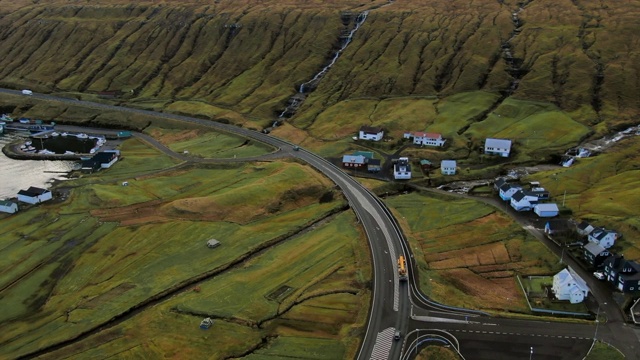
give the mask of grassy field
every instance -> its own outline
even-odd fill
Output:
[[[604,226],[610,229],[618,230],[623,236],[614,246],[613,251],[617,253],[624,253],[626,258],[640,260],[640,244],[637,240],[640,236],[640,222],[637,216],[637,209],[640,204],[640,196],[637,191],[639,184],[638,178],[640,163],[640,159],[637,155],[640,150],[640,137],[632,137],[622,141],[602,154],[591,158],[579,159],[571,168],[562,168],[552,171],[538,173],[524,180],[536,180],[541,182],[557,200],[565,198],[566,207],[570,208],[573,212],[572,217],[579,219],[587,219],[597,226]]]
[[[203,158],[220,158],[249,157],[263,155],[268,153],[274,149],[262,143],[220,132],[216,132],[205,129],[191,129],[185,130],[151,127],[144,130],[150,135],[161,142],[175,152],[180,153],[186,152],[190,155]]]
[[[491,207],[472,200],[444,197],[440,195],[411,193],[387,199],[387,204],[394,210],[408,237],[418,263],[421,288],[431,297],[449,305],[500,312],[504,311],[528,313],[528,307],[514,275],[519,274],[549,274],[560,268],[557,260],[545,247],[509,218]]]
[[[141,160],[155,157],[145,145],[134,139],[125,142],[122,149],[124,160],[105,171],[65,183],[72,189],[68,201],[47,203],[1,220],[0,243],[1,252],[0,301],[7,310],[0,317],[0,357],[15,357],[70,338],[107,323],[108,327],[49,356],[53,358],[121,356],[160,357],[231,356],[272,351],[274,355],[290,348],[302,352],[329,346],[337,357],[353,357],[366,316],[368,257],[364,236],[358,232],[353,214],[339,211],[345,204],[338,195],[334,201],[320,202],[319,198],[332,188],[331,183],[316,172],[297,163],[253,163],[230,166],[205,166],[148,174],[172,163],[167,158],[146,168]],[[199,322],[206,314],[215,317],[217,323],[209,332],[198,329]],[[205,242],[214,237],[223,244],[215,250],[206,249]],[[282,298],[269,298],[281,286],[292,287]],[[129,174],[129,186],[123,187],[117,179]],[[136,307],[135,316],[120,319],[120,315]],[[137,178],[136,171],[147,174]]]

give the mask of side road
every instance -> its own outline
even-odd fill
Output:
[[[563,256],[563,249],[548,238],[540,228],[534,226],[529,219],[516,211],[496,197],[485,197],[454,193],[432,188],[410,185],[417,190],[458,197],[472,199],[494,207],[498,210],[507,214],[538,240],[542,243],[568,266],[575,270],[587,283],[595,299],[599,305],[600,315],[606,316],[607,322],[600,325],[603,331],[601,331],[602,337],[598,337],[610,342],[615,339],[616,344],[622,347],[620,349],[629,360],[637,358],[640,346],[640,330],[626,323],[626,318],[623,312],[613,299],[612,292],[607,283],[598,280],[569,256]]]

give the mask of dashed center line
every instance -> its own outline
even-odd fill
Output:
[[[462,329],[458,330],[452,330],[450,331],[457,332],[484,334],[507,335],[525,336],[538,337],[556,338],[563,339],[567,339],[572,338],[570,339],[587,340],[592,340],[592,338],[586,337],[569,336],[561,335],[537,334],[526,334],[506,332],[498,332],[475,330],[465,330]]]

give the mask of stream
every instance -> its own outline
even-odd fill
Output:
[[[284,119],[292,117],[305,99],[307,94],[315,90],[318,84],[324,76],[332,67],[337,61],[340,56],[352,41],[355,34],[366,20],[369,13],[369,11],[365,11],[358,14],[355,18],[355,23],[352,29],[348,32],[346,36],[340,38],[340,45],[337,51],[333,55],[327,65],[326,65],[309,80],[300,85],[297,92],[287,101],[287,105],[284,110],[280,113],[277,119],[272,123],[271,128],[274,128],[280,125]],[[270,132],[269,127],[262,132]]]

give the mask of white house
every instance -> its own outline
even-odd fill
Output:
[[[417,132],[412,132],[406,133],[404,135],[405,138],[413,138],[413,143],[417,145],[435,146],[439,147],[444,145],[446,141],[441,134],[437,133]]]
[[[454,160],[443,160],[441,163],[441,173],[444,175],[455,175],[456,173],[457,166],[457,162]]]
[[[606,249],[608,249],[614,245],[618,237],[618,233],[617,232],[600,227],[593,230],[588,236],[588,240],[597,244],[601,246]]]
[[[510,201],[512,196],[518,191],[523,189],[520,185],[506,183],[499,187],[499,195],[502,199],[506,201]]]
[[[589,292],[589,289],[584,280],[577,275],[570,267],[561,271],[553,277],[553,281],[552,290],[558,300],[568,300],[573,304],[582,302],[587,296]]]
[[[519,190],[512,195],[510,202],[511,207],[518,211],[528,211],[532,210],[534,205],[538,203],[539,199],[538,196],[527,191]]]
[[[534,213],[535,213],[540,217],[554,217],[558,215],[559,213],[559,209],[556,203],[544,203],[544,204],[540,204],[534,205]]]
[[[509,157],[512,143],[511,140],[503,139],[487,138],[485,141],[484,154],[497,155],[504,157]]]
[[[409,160],[407,157],[402,157],[398,159],[394,165],[394,179],[411,179],[411,169],[410,165]]]
[[[378,127],[362,126],[359,131],[359,139],[364,140],[380,141],[383,137],[384,136],[384,132],[382,128]]]
[[[34,204],[50,200],[52,199],[52,193],[48,190],[35,187],[30,187],[26,190],[20,190],[18,193],[18,200],[27,203]]]
[[[9,201],[0,201],[0,212],[10,213],[14,213],[18,211],[18,206],[16,203]]]

